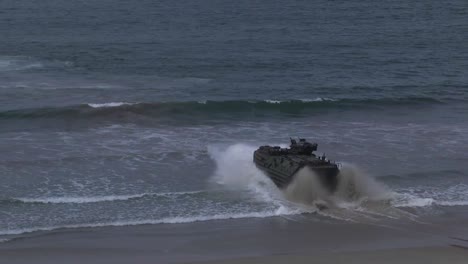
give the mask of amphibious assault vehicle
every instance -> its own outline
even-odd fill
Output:
[[[299,139],[299,143],[295,139],[291,139],[290,148],[282,148],[279,146],[262,146],[254,152],[253,159],[257,167],[266,172],[267,176],[275,183],[278,188],[284,188],[289,185],[298,171],[306,166],[313,171],[317,176],[322,185],[330,191],[333,192],[336,188],[338,181],[338,177],[339,169],[337,164],[326,159],[325,155],[318,157],[313,152],[317,150],[317,144],[308,142],[304,139]]]

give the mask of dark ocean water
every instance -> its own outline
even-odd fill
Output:
[[[468,205],[468,24],[468,2],[463,0],[443,1],[140,1],[103,0],[99,1],[21,1],[3,0],[0,4],[0,204],[0,236],[8,236],[33,231],[69,227],[188,222],[215,219],[293,215],[310,212],[319,214],[313,204],[299,205],[285,198],[251,162],[252,151],[259,145],[287,143],[290,136],[305,137],[318,143],[319,150],[351,170],[356,195],[336,198],[328,215],[337,218],[367,219],[368,214],[403,217],[446,213]],[[385,201],[372,201],[385,192]]]

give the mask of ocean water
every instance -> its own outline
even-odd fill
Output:
[[[32,232],[62,228],[184,223],[219,219],[303,215],[355,221],[378,221],[382,219],[414,219],[429,215],[443,216],[454,210],[465,210],[468,205],[468,66],[468,4],[465,0],[429,1],[187,1],[63,1],[53,0],[29,2],[3,0],[0,4],[0,206],[0,240]],[[342,164],[342,181],[338,194],[330,195],[314,187],[312,173],[303,171],[295,184],[282,193],[252,164],[252,153],[261,144],[287,144],[290,136],[306,138],[319,144],[319,152]]]

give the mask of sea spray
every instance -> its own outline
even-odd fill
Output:
[[[217,166],[213,179],[216,183],[232,189],[252,190],[258,194],[264,199],[278,201],[289,206],[292,204],[310,206],[314,206],[326,204],[327,206],[340,207],[340,205],[353,203],[358,204],[365,201],[379,201],[391,199],[393,193],[388,190],[384,185],[378,182],[358,168],[354,165],[345,163],[341,167],[338,177],[338,185],[335,192],[331,193],[322,184],[318,177],[310,168],[306,167],[302,169],[294,175],[294,179],[284,190],[278,190],[271,180],[260,170],[255,165],[252,160],[252,155],[256,148],[245,144],[235,144],[223,149],[219,147],[209,147],[209,152],[211,156],[215,161]]]
[[[342,163],[338,177],[338,184],[335,191],[331,192],[323,186],[318,176],[308,166],[296,173],[291,183],[284,189],[278,189],[270,179],[253,164],[252,156],[256,147],[245,144],[235,144],[227,147],[210,146],[208,150],[212,158],[216,163],[216,170],[212,178],[213,182],[242,195],[248,195],[249,199],[254,199],[263,203],[273,212],[268,216],[289,215],[308,213],[316,213],[331,218],[357,222],[375,222],[382,218],[391,219],[397,219],[401,218],[414,219],[415,215],[392,206],[392,200],[399,195],[392,191],[356,166],[348,163]]]
[[[383,185],[379,183],[352,164],[344,164],[341,168],[338,177],[338,184],[336,190],[332,193],[325,188],[314,171],[307,167],[302,169],[294,175],[294,178],[290,185],[284,190],[284,194],[287,199],[293,202],[309,205],[317,204],[321,205],[325,203],[329,206],[338,206],[353,204],[351,203],[359,204],[364,201],[377,201],[386,200],[391,198],[391,192]]]
[[[253,198],[272,204],[288,212],[295,211],[299,213],[312,212],[316,211],[317,209],[347,207],[351,204],[359,205],[363,201],[380,199],[387,196],[388,192],[383,186],[361,171],[351,164],[346,164],[342,167],[337,188],[334,193],[330,193],[328,189],[324,187],[316,174],[309,168],[304,168],[294,175],[293,181],[284,189],[280,190],[274,184],[263,172],[256,167],[252,160],[252,156],[256,147],[245,144],[235,144],[227,147],[210,146],[208,150],[212,158],[216,163],[216,170],[212,179],[215,183],[223,186],[229,189],[233,189],[241,192],[246,191],[251,194]]]
[[[392,194],[383,184],[378,182],[356,166],[348,163],[346,163],[341,166],[339,175],[338,176],[338,184],[336,192],[335,191],[334,196],[340,200],[345,201],[353,201],[370,200],[374,201],[381,200],[387,200],[391,198]]]
[[[325,202],[329,199],[331,195],[327,189],[323,186],[318,177],[311,169],[305,167],[297,172],[293,180],[284,190],[284,196],[289,200],[293,202],[298,203],[305,205],[313,205],[317,203]]]
[[[306,167],[300,170],[294,177],[293,181],[283,191],[284,197],[298,208],[306,212],[313,212],[310,208],[315,208],[317,213],[324,216],[348,221],[359,222],[372,222],[377,221],[382,218],[393,219],[405,218],[415,220],[415,215],[401,210],[392,206],[392,202],[398,195],[390,190],[384,185],[373,178],[352,164],[344,164],[341,168],[338,177],[338,184],[335,191],[331,192],[323,185],[318,176],[314,171]]]
[[[405,191],[401,193],[390,189],[355,165],[348,163],[342,163],[338,177],[338,184],[335,192],[331,193],[323,187],[319,179],[312,170],[306,167],[297,172],[289,186],[282,190],[278,189],[264,173],[256,167],[252,160],[253,153],[257,147],[246,144],[235,144],[227,147],[213,146],[208,147],[209,154],[216,163],[216,171],[211,179],[216,183],[230,189],[252,192],[254,198],[293,210],[300,210],[304,212],[309,212],[315,208],[341,208],[376,211],[374,210],[384,211],[393,210],[389,207],[414,207],[429,206],[433,204],[438,204],[448,206],[466,204],[466,200],[460,199],[453,202],[440,199],[442,203],[430,197],[418,197]],[[462,193],[457,189],[457,194]]]
[[[284,198],[282,193],[266,175],[254,165],[252,158],[256,147],[245,144],[235,144],[226,148],[222,148],[218,146],[210,146],[208,150],[212,158],[216,163],[216,170],[212,179],[213,182],[226,188],[241,192],[247,192],[252,198],[268,204],[271,208],[276,208],[275,215],[287,215],[298,214],[306,212],[311,212],[311,208],[299,208]]]
[[[216,170],[213,178],[216,183],[224,185],[231,188],[244,188],[256,180],[262,180],[258,176],[259,172],[252,161],[252,154],[256,148],[243,144],[237,144],[230,146],[226,149],[222,149],[218,147],[214,147],[210,146],[208,150],[212,159],[214,159],[216,163]]]

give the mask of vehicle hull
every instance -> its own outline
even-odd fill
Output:
[[[332,192],[336,190],[338,182],[339,169],[337,164],[317,158],[314,154],[308,155],[291,154],[277,155],[272,155],[269,150],[270,146],[264,146],[254,152],[253,161],[258,168],[265,172],[268,177],[273,181],[278,188],[282,189],[287,187],[293,180],[296,174],[302,169],[308,167],[318,178],[320,183],[327,189]]]

